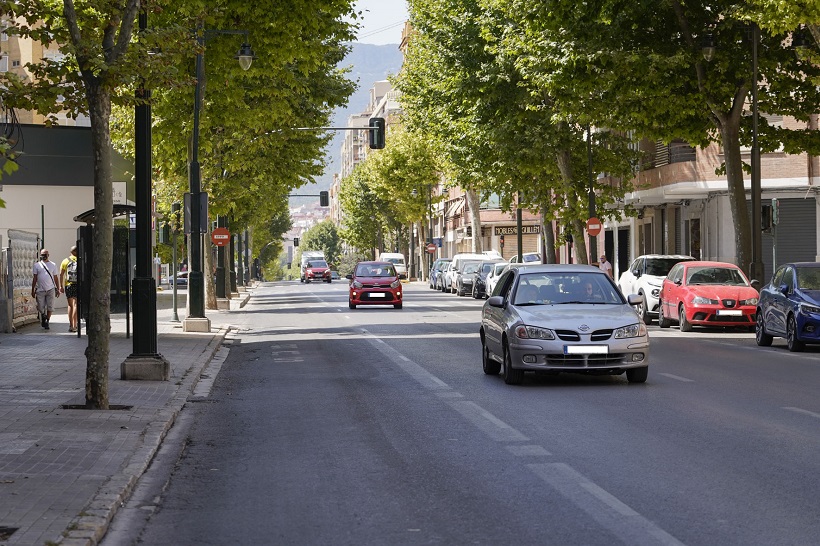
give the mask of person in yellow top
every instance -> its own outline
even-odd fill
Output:
[[[64,293],[65,293],[68,306],[69,332],[76,332],[78,328],[78,312],[77,303],[78,279],[77,246],[72,246],[70,250],[70,255],[62,261],[60,268],[60,284]]]

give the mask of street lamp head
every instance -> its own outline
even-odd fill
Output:
[[[411,194],[413,197],[417,197],[418,196],[418,192],[416,188],[414,188],[411,193]]]
[[[244,70],[248,70],[251,66],[252,62],[256,57],[250,45],[246,43],[244,43],[237,54],[234,58],[238,60],[241,68]]]
[[[715,50],[716,52],[716,47],[714,35],[710,32],[703,35],[702,42],[702,53],[704,58],[707,62],[711,61],[714,56]]]

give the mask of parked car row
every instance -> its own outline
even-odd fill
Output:
[[[659,328],[668,328],[676,322],[682,332],[692,331],[695,326],[722,327],[740,327],[754,332],[758,346],[770,346],[775,337],[785,338],[789,351],[802,351],[807,344],[820,344],[820,262],[806,262],[786,263],[777,268],[769,282],[758,292],[755,279],[750,281],[740,268],[732,263],[711,261],[700,261],[691,256],[673,255],[640,255],[619,278],[618,286],[624,295],[633,293],[643,296],[643,301],[636,306],[636,311],[646,325],[657,315]]]

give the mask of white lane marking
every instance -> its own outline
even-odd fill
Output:
[[[647,519],[565,463],[540,463],[527,465],[535,474],[588,514],[597,522],[628,545],[652,545],[679,546],[683,543]]]
[[[686,378],[672,374],[666,373],[661,373],[658,375],[662,375],[678,381],[685,382],[694,382],[694,380]]]
[[[366,330],[361,330],[365,336],[362,338],[373,344],[376,349],[386,356],[394,361],[398,366],[419,383],[426,388],[430,390],[452,390],[447,384],[410,359],[403,360],[399,357],[403,355]]]
[[[509,445],[505,447],[511,454],[522,457],[531,456],[549,456],[552,454],[539,445]]]
[[[474,402],[466,400],[464,401],[447,401],[449,405],[492,439],[499,442],[510,442],[515,441],[520,442],[529,441],[529,438],[493,415]]]
[[[782,409],[802,414],[808,415],[812,417],[820,419],[820,413],[813,412],[811,411],[796,407],[783,407]]]

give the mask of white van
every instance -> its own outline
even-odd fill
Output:
[[[488,259],[488,255],[481,253],[457,253],[452,258],[449,280],[450,282],[450,286],[445,287],[445,291],[456,293],[457,288],[456,286],[458,273],[463,269],[463,263],[466,261],[482,261]]]
[[[400,279],[401,278],[407,278],[407,268],[404,255],[400,253],[381,252],[377,260],[392,263]]]

